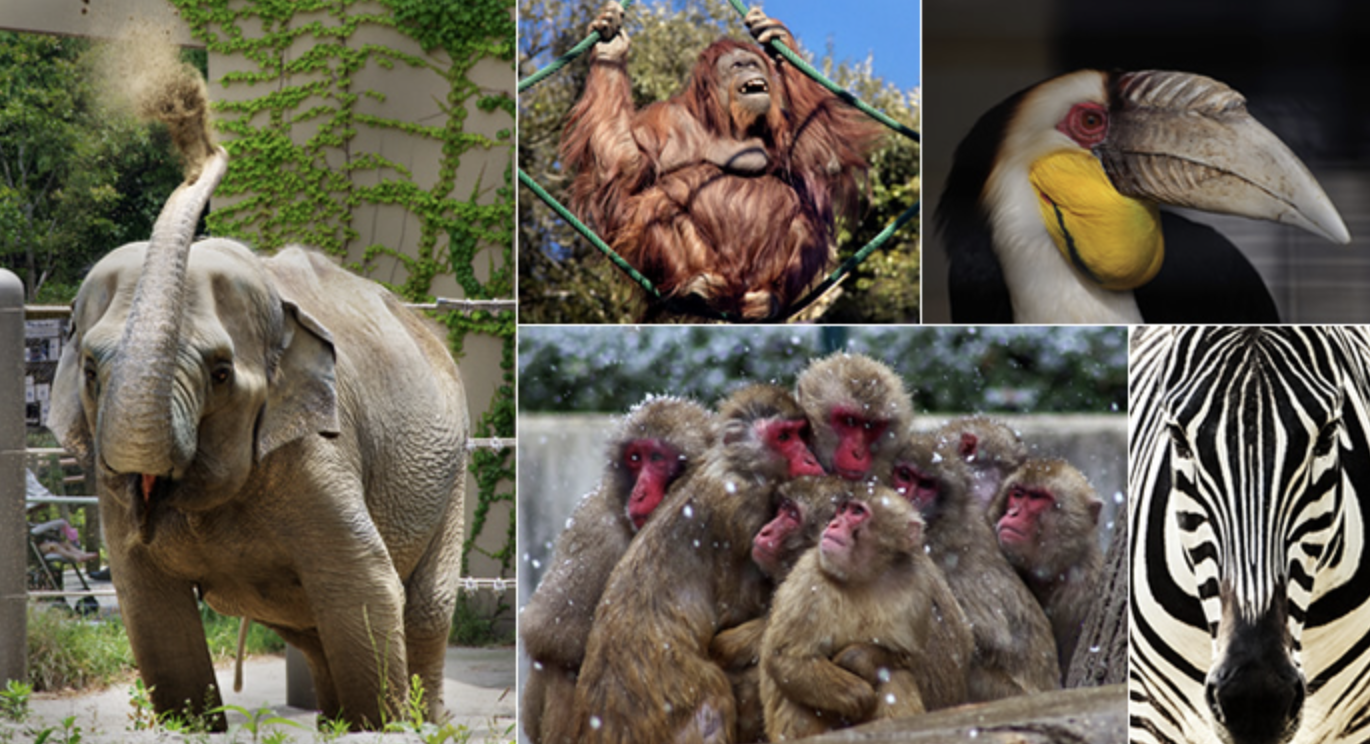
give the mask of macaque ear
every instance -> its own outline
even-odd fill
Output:
[[[920,546],[922,541],[923,521],[916,515],[909,517],[907,528],[907,535],[911,546]]]
[[[1091,499],[1088,503],[1092,524],[1097,526],[1098,524],[1102,506],[1102,501],[1098,499]]]
[[[978,439],[973,433],[967,432],[962,433],[958,452],[962,458],[969,458],[975,456],[978,445]]]

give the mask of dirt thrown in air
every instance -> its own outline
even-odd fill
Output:
[[[182,163],[184,177],[188,184],[197,180],[204,163],[214,153],[216,145],[210,118],[208,88],[199,71],[179,58],[179,47],[173,42],[168,19],[131,19],[114,40],[100,46],[93,52],[95,68],[98,72],[105,106],[134,115],[141,119],[161,121],[167,126]]]

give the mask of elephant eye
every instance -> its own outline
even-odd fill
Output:
[[[224,363],[215,367],[212,373],[212,380],[217,385],[222,385],[228,382],[232,377],[233,368],[231,364]]]

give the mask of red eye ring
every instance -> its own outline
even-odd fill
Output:
[[[1092,102],[1074,104],[1063,120],[1057,125],[1057,129],[1064,133],[1082,147],[1091,148],[1101,142],[1107,137],[1109,123],[1108,112],[1103,105]]]

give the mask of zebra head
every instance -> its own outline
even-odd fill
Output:
[[[1217,735],[1230,744],[1280,743],[1289,741],[1299,727],[1307,685],[1300,656],[1303,627],[1318,570],[1341,521],[1344,412],[1349,381],[1344,351],[1320,329],[1278,328],[1177,328],[1163,383],[1172,488],[1170,511],[1185,561],[1192,570],[1212,645],[1212,661],[1205,679],[1204,696]]]

